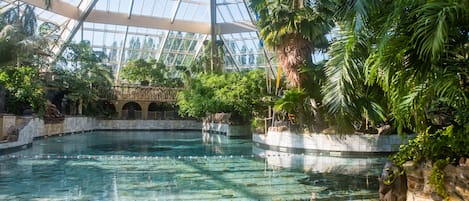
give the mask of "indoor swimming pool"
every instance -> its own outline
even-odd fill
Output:
[[[352,200],[378,200],[378,177],[385,161],[385,157],[355,157],[351,158],[316,155],[295,154],[262,149],[252,143],[251,139],[229,139],[222,135],[209,134],[196,131],[97,131],[35,140],[31,148],[6,155],[0,155],[0,200],[130,200]]]

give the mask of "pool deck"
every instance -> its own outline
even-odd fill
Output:
[[[19,133],[17,141],[0,143],[0,154],[4,154],[9,153],[30,147],[34,139],[38,139],[47,137],[67,135],[68,134],[88,132],[92,131],[111,130],[180,130],[184,130],[188,131],[193,130],[202,130],[202,126],[200,122],[192,120],[102,120],[90,117],[80,117],[72,116],[64,118],[66,119],[62,122],[53,124],[45,124],[42,119],[35,117],[21,117],[14,121],[10,121],[9,125],[3,124],[4,128],[8,128],[11,126],[15,126],[19,127]],[[18,122],[22,122],[21,127]]]
[[[237,134],[241,133],[238,128],[232,128],[228,125],[209,124],[204,124],[199,121],[191,120],[103,120],[90,117],[67,116],[63,122],[52,124],[45,124],[42,119],[35,117],[20,117],[21,121],[9,121],[11,125],[7,125],[3,122],[3,129],[13,126],[19,127],[18,141],[0,143],[0,154],[3,154],[23,149],[30,147],[34,139],[41,138],[94,131],[125,130],[170,130],[193,131],[209,131],[235,137]],[[401,144],[405,144],[408,140],[416,135],[401,136],[395,135],[377,135],[363,134],[359,135],[355,134],[346,135],[326,134],[317,133],[311,134],[298,134],[288,131],[270,131],[266,134],[252,134],[252,140],[257,145],[268,149],[286,152],[309,153],[323,153],[333,156],[375,154],[383,154],[396,152]]]
[[[268,149],[286,152],[311,153],[323,153],[332,156],[357,155],[370,154],[385,154],[398,151],[401,144],[405,144],[409,139],[414,137],[415,135],[400,136],[396,134],[390,135],[364,134],[328,134],[316,133],[300,134],[288,131],[268,131],[268,134],[253,134],[253,140],[257,145]]]

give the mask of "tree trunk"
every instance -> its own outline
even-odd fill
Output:
[[[312,62],[312,49],[311,44],[308,40],[304,39],[300,36],[295,34],[291,34],[286,36],[283,43],[278,47],[276,51],[279,61],[279,63],[284,70],[286,77],[289,82],[289,87],[296,87],[301,88],[302,85],[308,78],[307,74],[302,72],[300,68],[303,66],[309,66]]]

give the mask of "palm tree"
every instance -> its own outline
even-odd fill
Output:
[[[349,41],[355,41],[355,36],[342,25],[339,37],[334,40],[329,51],[331,57],[326,63],[324,70],[327,78],[325,83],[322,87],[323,99],[323,103],[328,107],[328,113],[333,118],[339,132],[344,133],[350,133],[357,129],[367,131],[369,126],[376,125],[386,120],[383,92],[378,86],[367,83],[366,76],[365,62],[369,54],[368,46],[369,40],[362,43],[354,43]],[[365,41],[365,38],[360,39]]]
[[[299,69],[303,66],[311,66],[312,62],[312,54],[315,49],[321,49],[327,45],[327,39],[325,35],[330,32],[334,24],[332,18],[333,13],[330,1],[323,0],[315,1],[309,5],[305,5],[303,0],[274,0],[270,1],[260,0],[253,0],[250,5],[258,17],[257,25],[260,30],[260,35],[263,40],[266,47],[275,50],[280,64],[284,71],[291,87],[302,87],[302,84],[309,78]]]
[[[342,0],[338,20],[344,31],[333,44],[330,52],[331,58],[327,66],[328,83],[324,89],[325,101],[331,111],[337,111],[352,120],[358,104],[354,100],[363,96],[356,86],[378,87],[383,91],[387,115],[401,133],[406,129],[421,135],[399,152],[394,159],[400,164],[408,160],[426,160],[434,162],[449,160],[453,162],[463,156],[469,156],[467,131],[469,130],[469,63],[469,2],[465,0],[443,1],[430,1]]]
[[[26,38],[33,35],[35,30],[37,21],[35,17],[34,8],[28,5],[24,7],[23,11],[21,13],[19,1],[18,5],[9,9],[1,14],[0,19],[0,65],[10,65],[15,62],[18,68],[21,64],[22,57],[22,53],[21,49],[27,50],[30,48],[22,48],[29,44]],[[5,86],[1,85],[0,88],[0,112],[4,112],[5,100]]]
[[[103,52],[93,51],[89,43],[85,41],[80,42],[67,44],[63,60],[64,62],[59,64],[74,68],[59,68],[54,69],[57,75],[54,84],[61,90],[67,92],[67,98],[71,101],[78,104],[79,108],[84,107],[83,112],[90,114],[94,108],[96,102],[104,95],[99,93],[105,90],[109,90],[113,83],[114,78],[110,67],[101,63],[106,57]]]
[[[469,2],[462,0],[446,2],[442,1],[422,2],[404,1],[400,4],[392,3],[393,11],[382,27],[381,40],[378,41],[376,50],[368,57],[368,82],[379,84],[386,93],[390,104],[390,109],[399,127],[409,127],[420,133],[425,132],[430,125],[428,109],[435,103],[458,110],[465,110],[468,105],[468,94],[464,87],[460,85],[460,81],[464,81],[469,77],[468,63],[469,51],[467,47],[469,43]]]
[[[380,25],[382,24],[383,16],[387,16],[390,11],[388,8],[389,2],[376,0],[344,0],[338,2],[338,11],[335,17],[338,27],[328,53],[330,57],[325,66],[326,82],[322,87],[322,92],[324,96],[323,102],[327,106],[328,110],[338,127],[339,132],[349,132],[358,129],[368,130],[368,126],[375,126],[388,120],[384,94],[382,89],[376,83],[368,82],[368,66],[367,61],[373,51],[377,51],[375,47],[379,38]]]
[[[30,50],[34,43],[32,38],[35,34],[35,31],[37,26],[37,22],[33,6],[25,4],[22,9],[19,4],[15,7],[12,7],[3,13],[0,20],[0,27],[1,31],[0,34],[0,38],[11,45],[12,48],[1,53],[8,55],[16,59],[16,65],[19,66],[21,65],[23,59],[31,57],[29,49]],[[4,62],[6,63],[10,62],[5,60]]]

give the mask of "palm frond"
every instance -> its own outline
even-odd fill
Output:
[[[412,37],[412,41],[421,59],[435,61],[441,57],[446,45],[448,42],[451,30],[457,28],[462,23],[466,23],[469,19],[469,9],[466,4],[461,3],[457,1],[446,2],[436,1],[432,1],[424,4],[414,11],[413,15],[418,16],[418,18],[413,25],[413,29],[414,33]]]

